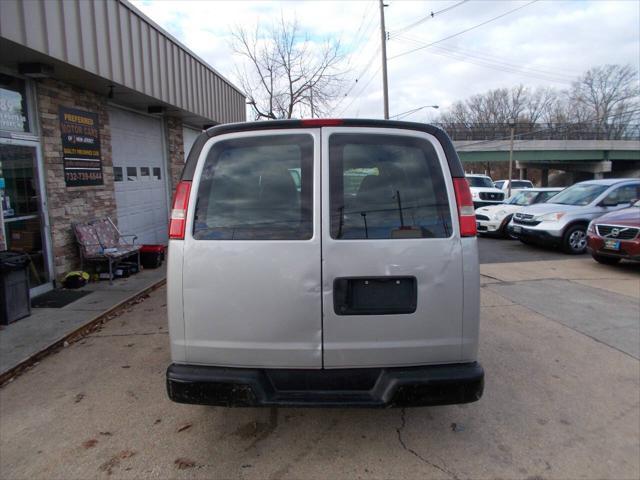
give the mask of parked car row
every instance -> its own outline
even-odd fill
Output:
[[[506,201],[489,205],[479,205],[476,209],[477,230],[482,235],[515,238],[526,244],[535,244],[559,248],[569,254],[581,254],[588,251],[598,263],[617,264],[621,259],[640,260],[640,179],[604,179],[581,182],[567,188],[529,188],[519,189]],[[476,182],[477,175],[468,175],[469,183]],[[507,181],[498,181],[498,185],[503,189]],[[511,188],[519,187],[514,179]]]
[[[476,213],[477,226],[478,232],[506,238],[510,236],[507,227],[513,216],[517,212],[530,205],[546,201],[563,189],[561,188],[531,188],[520,191],[504,203],[477,208]]]

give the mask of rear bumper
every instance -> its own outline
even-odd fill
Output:
[[[500,221],[492,220],[477,220],[477,227],[478,233],[490,236],[501,236],[503,233],[503,228],[508,221],[508,217]]]
[[[591,234],[587,234],[587,249],[590,254],[631,260],[640,261],[640,237],[632,240],[620,240],[620,245],[619,250],[614,250],[606,249],[604,239],[598,236]]]
[[[560,245],[562,236],[556,236],[545,230],[540,230],[520,225],[516,225],[520,228],[518,232],[513,223],[509,223],[507,228],[510,235],[516,238],[527,240],[544,245]]]
[[[414,367],[319,370],[251,369],[174,364],[170,365],[166,374],[168,396],[174,401],[180,403],[226,406],[235,406],[346,407],[388,407],[425,406],[470,403],[481,398],[484,386],[484,370],[478,362],[474,363]]]

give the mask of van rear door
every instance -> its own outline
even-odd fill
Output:
[[[388,128],[326,127],[322,129],[323,220],[322,237],[323,319],[323,363],[326,368],[417,365],[460,361],[461,353],[463,290],[462,253],[453,182],[442,146],[434,136],[422,132]]]
[[[320,193],[319,128],[233,133],[214,137],[205,144],[194,174],[184,246],[183,283],[186,363],[243,367],[322,368],[321,342]]]

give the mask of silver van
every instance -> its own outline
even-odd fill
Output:
[[[195,141],[176,190],[170,223],[167,292],[172,362],[166,374],[168,395],[175,402],[228,406],[416,406],[474,402],[482,396],[485,373],[478,362],[479,274],[475,216],[469,188],[459,159],[448,136],[438,128],[426,124],[373,120],[327,120],[311,119],[229,124],[208,129]]]

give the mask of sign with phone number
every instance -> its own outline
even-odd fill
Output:
[[[99,121],[97,113],[61,107],[59,111],[59,116],[61,133],[65,182],[67,187],[103,185],[103,178],[99,130]]]

